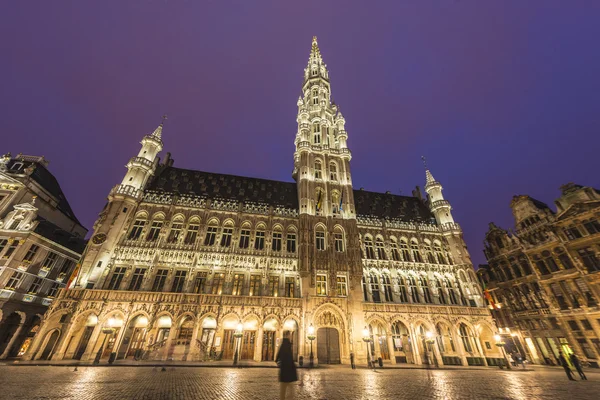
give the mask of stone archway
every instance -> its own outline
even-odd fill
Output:
[[[57,328],[51,332],[47,333],[47,337],[45,346],[43,351],[39,359],[42,360],[49,360],[52,356],[54,350],[58,340],[60,336],[60,332]]]
[[[317,359],[319,364],[337,364],[341,363],[342,353],[344,338],[340,333],[345,331],[344,328],[345,325],[340,313],[336,309],[329,306],[321,309],[316,312],[314,321],[317,328],[316,333]]]

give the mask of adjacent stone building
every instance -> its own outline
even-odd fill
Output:
[[[20,155],[14,158],[8,154],[0,157],[0,359],[17,357],[24,354],[40,324],[43,315],[61,288],[65,287],[85,246],[84,238],[87,231],[78,221],[56,179],[47,169],[48,163],[44,158]]]
[[[543,203],[528,196],[515,196],[511,202],[516,230],[509,232],[491,223],[485,242],[485,253],[489,264],[478,269],[478,275],[489,292],[488,302],[498,325],[514,348],[525,352],[532,363],[557,364],[558,352],[574,353],[596,367],[600,356],[600,311],[598,307],[600,296],[600,191],[590,187],[585,187],[571,183],[561,187],[562,195],[556,202],[556,212]]]
[[[366,362],[368,342],[372,356],[390,363],[428,363],[474,365],[496,364],[501,356],[493,341],[495,327],[484,301],[458,224],[453,221],[450,204],[442,196],[442,185],[426,170],[426,200],[417,189],[412,197],[353,189],[351,159],[344,116],[332,101],[329,73],[314,38],[300,96],[296,124],[293,182],[284,182],[219,174],[175,167],[169,152],[161,163],[156,155],[163,149],[163,125],[142,139],[140,152],[129,161],[123,181],[113,188],[94,228],[94,232],[83,259],[81,271],[72,289],[63,291],[48,313],[28,357],[36,359],[48,355],[53,359],[106,360],[112,352],[117,359],[180,360],[205,360],[213,353],[224,359],[232,359],[237,349],[241,360],[273,361],[281,337],[291,336],[295,354],[308,360],[312,349],[317,363],[348,363],[353,352],[358,363]],[[61,338],[48,354],[48,343],[53,334]]]

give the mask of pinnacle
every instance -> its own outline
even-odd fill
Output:
[[[161,123],[154,131],[154,132],[150,135],[159,139],[161,139],[162,135],[163,123]]]

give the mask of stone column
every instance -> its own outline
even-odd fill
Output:
[[[174,341],[178,332],[178,329],[174,326],[172,326],[176,323],[172,320],[172,325],[170,329],[168,338],[164,345],[163,354],[161,358],[162,361],[166,361],[169,358],[173,341]]]
[[[262,349],[264,330],[263,326],[259,326],[256,337],[254,360],[258,362],[262,360]]]
[[[390,355],[390,358],[391,364],[396,364],[396,361],[394,351],[394,347],[393,340],[392,336],[390,332],[388,332],[387,337],[388,351]]]
[[[420,339],[416,332],[412,327],[408,327],[410,334],[410,335],[413,339],[412,344],[412,348],[411,348],[413,356],[414,363],[417,365],[421,365],[423,364],[421,356],[419,347],[419,343]]]

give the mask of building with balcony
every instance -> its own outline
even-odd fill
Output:
[[[98,218],[78,276],[70,290],[63,290],[47,315],[27,357],[35,360],[45,355],[53,359],[106,360],[113,354],[117,359],[178,360],[232,359],[237,352],[242,360],[273,361],[281,338],[290,336],[295,354],[308,360],[312,352],[317,363],[349,363],[351,353],[357,362],[366,362],[368,354],[387,363],[474,365],[496,364],[502,357],[492,338],[496,329],[487,309],[458,224],[453,220],[450,204],[443,198],[441,185],[426,168],[425,179],[426,200],[418,188],[411,197],[353,189],[345,118],[332,100],[329,76],[315,37],[303,78],[302,95],[297,101],[297,129],[294,144],[292,183],[212,173],[175,167],[169,152],[161,163],[156,155],[163,149],[163,124],[142,139],[140,152],[128,162],[125,177],[109,194],[108,201]],[[60,339],[49,351],[52,334]]]
[[[79,223],[57,181],[47,168],[48,162],[42,157],[19,155],[13,158],[9,153],[0,158],[0,359],[17,357],[24,354],[40,324],[43,315],[56,296],[60,288],[65,287],[85,246],[86,229]]]
[[[600,311],[598,307],[600,296],[600,191],[590,187],[585,187],[571,183],[561,187],[562,195],[556,202],[556,212],[545,204],[528,196],[515,196],[511,202],[516,228],[512,231],[504,230],[491,223],[485,242],[485,253],[489,264],[479,268],[477,272],[486,289],[487,299],[497,324],[510,342],[513,349],[527,355],[531,362],[554,365],[558,363],[558,354],[560,350],[567,353],[575,352],[582,360],[586,360],[592,365],[597,366],[600,355]]]

